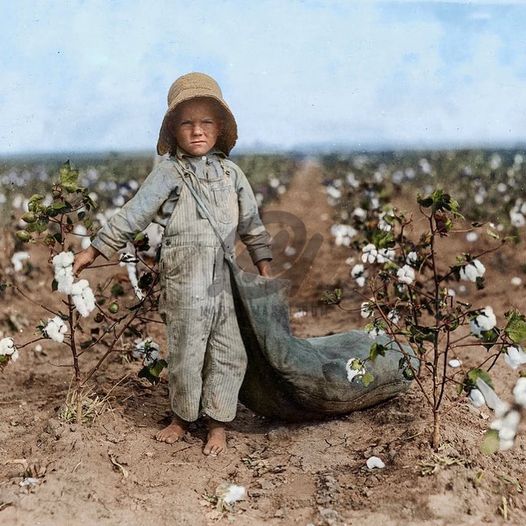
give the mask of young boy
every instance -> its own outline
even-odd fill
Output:
[[[244,172],[227,157],[237,139],[237,124],[217,84],[210,76],[200,73],[190,73],[179,78],[171,86],[168,96],[168,108],[161,127],[157,149],[160,156],[170,152],[170,157],[160,162],[147,177],[133,198],[124,205],[97,234],[90,247],[76,255],[73,270],[75,274],[91,264],[100,253],[108,259],[139,231],[144,229],[152,220],[165,226],[159,265],[161,291],[159,311],[167,326],[169,387],[171,404],[174,415],[172,423],[156,435],[157,440],[172,443],[184,437],[189,422],[196,420],[201,413],[207,416],[209,432],[203,453],[217,455],[226,449],[225,423],[234,419],[237,406],[237,398],[246,368],[247,358],[235,313],[226,256],[233,256],[236,230],[247,247],[252,260],[262,276],[270,277],[271,239],[259,216],[257,202]],[[216,233],[197,205],[194,197],[181,177],[185,177],[205,204],[223,241],[223,246]]]

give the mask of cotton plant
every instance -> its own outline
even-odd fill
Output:
[[[127,267],[137,303],[124,311],[119,309],[117,299],[125,294],[123,287],[113,278],[103,283],[94,283],[94,288],[87,279],[74,277],[73,270],[75,255],[71,248],[78,245],[79,236],[83,246],[87,246],[93,231],[96,194],[80,185],[78,171],[67,162],[60,169],[58,180],[52,183],[51,192],[45,194],[35,194],[28,199],[21,220],[21,229],[15,234],[20,241],[30,244],[42,244],[49,250],[53,273],[50,291],[60,296],[59,308],[45,305],[45,300],[32,298],[14,283],[7,285],[16,288],[23,297],[52,315],[45,321],[41,321],[37,328],[38,337],[22,342],[10,337],[2,338],[0,346],[0,366],[4,367],[18,358],[20,350],[30,345],[34,348],[44,339],[69,349],[74,375],[72,388],[79,397],[86,383],[112,353],[120,351],[130,334],[142,334],[151,318],[147,312],[155,310],[157,305],[156,296],[157,272],[151,266],[139,277],[136,270],[136,263],[140,258],[140,251],[149,249],[148,236],[138,232],[132,241],[136,254],[121,258],[121,263]],[[157,382],[166,362],[160,358],[158,345],[153,342],[144,344],[143,368],[139,373],[153,383]],[[84,370],[82,354],[92,353],[104,349],[90,370]],[[82,422],[82,407],[77,414],[78,421]],[[116,266],[120,263],[104,264],[98,266]],[[18,263],[28,258],[18,257]]]
[[[416,381],[433,416],[430,436],[433,447],[438,447],[441,440],[440,417],[444,404],[452,398],[452,386],[460,387],[457,396],[466,396],[470,404],[480,407],[485,403],[485,396],[476,384],[478,378],[490,381],[489,372],[498,360],[505,361],[513,371],[526,364],[526,352],[522,349],[526,339],[526,318],[517,310],[511,310],[499,317],[491,305],[475,306],[459,300],[450,285],[455,282],[474,284],[477,289],[484,288],[486,268],[483,260],[486,255],[502,246],[504,241],[490,228],[496,246],[477,253],[463,253],[453,262],[445,262],[437,247],[437,240],[454,235],[456,222],[463,219],[459,211],[459,205],[450,195],[440,189],[418,198],[420,211],[428,228],[416,241],[406,235],[413,220],[395,210],[390,221],[392,228],[386,231],[376,222],[376,229],[367,229],[353,243],[360,261],[351,270],[357,293],[364,298],[359,308],[360,314],[366,321],[364,329],[371,340],[369,357],[359,362],[348,361],[346,371],[352,382],[371,382],[372,371],[371,364],[380,357],[393,352],[400,355],[399,366],[404,377]],[[479,352],[472,368],[465,368],[456,357],[458,348],[469,344]],[[412,350],[411,356],[404,350],[408,344]],[[430,375],[431,382],[424,381],[424,375]],[[367,274],[367,279],[357,282]]]

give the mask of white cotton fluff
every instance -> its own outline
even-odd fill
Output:
[[[307,315],[307,312],[303,310],[299,311],[298,311],[293,314],[293,317],[297,319],[304,317]]]
[[[385,468],[385,464],[379,457],[375,456],[371,456],[371,457],[367,459],[366,464],[368,469],[370,470],[377,469],[381,469]]]
[[[144,340],[136,340],[136,345],[131,354],[133,358],[139,359],[143,359],[143,363],[146,367],[152,365],[155,361],[159,359],[160,355],[160,350],[158,345],[151,338],[147,338]]]
[[[460,270],[460,278],[465,281],[475,282],[477,278],[483,276],[486,270],[483,264],[478,260],[474,260],[464,266]]]
[[[388,313],[387,317],[392,323],[396,325],[400,320],[400,318],[399,313],[397,309],[393,309]]]
[[[91,241],[89,236],[87,230],[84,225],[80,224],[75,225],[75,226],[72,233],[80,237],[81,237],[81,245],[82,249],[85,249],[91,246]]]
[[[62,343],[64,340],[64,336],[67,331],[67,327],[63,320],[60,316],[55,316],[54,318],[50,319],[44,329],[45,334],[51,339],[57,342]]]
[[[488,407],[495,412],[496,416],[500,417],[508,411],[510,406],[507,402],[502,401],[491,387],[485,382],[481,378],[477,378],[476,383],[477,389],[481,392]]]
[[[448,365],[453,368],[457,368],[461,366],[462,364],[462,362],[460,360],[456,359],[451,359],[450,361],[449,359]]]
[[[357,235],[357,231],[352,226],[343,224],[333,224],[330,229],[331,235],[335,237],[335,244],[338,246],[345,246],[349,247],[351,243],[352,238]]]
[[[19,358],[19,354],[12,337],[6,337],[0,340],[0,356],[9,356],[11,361],[15,361]]]
[[[366,371],[361,361],[355,358],[352,358],[347,361],[346,366],[347,378],[349,382],[352,382],[355,377],[365,375]]]
[[[221,497],[224,502],[228,505],[234,504],[236,502],[245,499],[247,494],[245,487],[237,485],[232,484],[227,488],[225,492]]]
[[[520,286],[522,283],[522,279],[519,277],[516,276],[511,278],[510,283],[515,286]]]
[[[496,319],[495,315],[491,306],[487,306],[481,310],[475,317],[470,320],[470,328],[473,335],[479,338],[483,332],[492,330],[496,325]]]
[[[412,251],[408,253],[406,257],[406,263],[409,265],[414,265],[417,263],[418,259],[418,254],[414,251]]]
[[[73,270],[74,254],[71,252],[62,252],[53,257],[54,275],[58,285],[57,291],[66,294],[70,294],[74,279],[72,268]]]
[[[505,359],[506,364],[515,370],[521,365],[526,364],[526,352],[519,346],[510,346],[506,348],[504,359]]]
[[[370,339],[375,340],[378,336],[383,335],[385,334],[385,330],[381,329],[382,328],[375,327],[373,326],[372,328],[367,331],[368,335]]]
[[[137,265],[138,259],[133,255],[129,253],[124,253],[119,256],[120,266],[126,266],[130,282],[134,290],[136,297],[140,300],[144,299],[144,295],[138,284],[137,271]]]
[[[484,405],[485,401],[484,397],[482,393],[479,389],[471,389],[469,396],[471,402],[474,407],[480,407]]]
[[[15,252],[11,258],[11,262],[15,271],[20,272],[23,268],[23,261],[29,259],[30,257],[29,253],[25,251],[17,251],[19,252]]]
[[[515,410],[510,410],[503,416],[495,420],[490,424],[490,428],[498,431],[499,441],[499,450],[507,450],[512,448],[514,444],[514,440],[521,420],[521,414]]]
[[[87,280],[83,279],[71,285],[71,295],[75,306],[81,316],[86,317],[95,309],[95,298]]]
[[[516,403],[520,405],[524,408],[526,408],[526,377],[520,377],[517,381],[515,387],[514,385],[513,393]]]
[[[397,277],[399,282],[404,283],[409,285],[410,284],[415,280],[415,272],[411,266],[407,265],[403,265],[397,272]]]
[[[362,264],[355,264],[351,270],[351,275],[356,281],[359,287],[363,287],[365,284],[365,278],[366,278],[364,270],[364,265]]]
[[[378,251],[375,245],[371,243],[368,244],[362,248],[362,254],[361,258],[363,263],[368,263],[372,264],[373,263],[377,260],[378,256]]]
[[[361,312],[361,317],[365,319],[370,318],[373,313],[373,305],[369,302],[362,302],[361,307],[360,314]]]

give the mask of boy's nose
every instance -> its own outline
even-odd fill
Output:
[[[200,125],[195,125],[193,128],[193,135],[201,135],[203,131]]]

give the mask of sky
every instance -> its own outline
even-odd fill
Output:
[[[237,120],[239,136],[237,151],[256,149],[284,150],[322,145],[330,148],[427,147],[492,145],[513,146],[526,142],[526,2],[451,1],[211,0],[180,1],[98,0],[0,1],[0,155],[21,153],[155,150],[160,124],[166,110],[166,94],[177,76],[196,70],[216,78]]]

